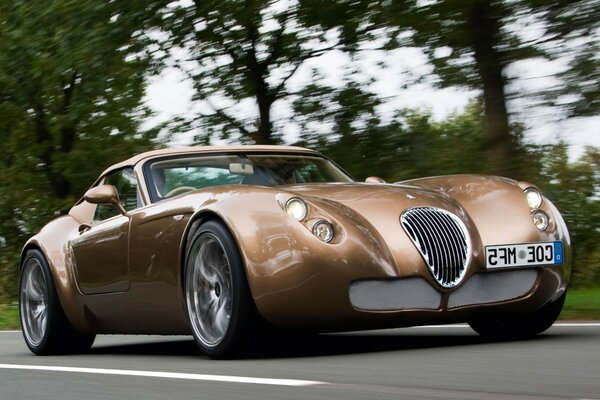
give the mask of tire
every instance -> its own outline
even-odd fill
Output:
[[[541,333],[550,328],[557,319],[563,307],[566,296],[566,290],[558,299],[531,313],[509,316],[490,318],[483,318],[470,321],[469,324],[474,331],[484,337],[499,339],[520,339],[529,338]]]
[[[67,320],[57,295],[51,271],[43,254],[38,250],[29,250],[26,254],[21,270],[19,302],[20,318],[23,337],[28,347],[34,354],[41,355],[73,354],[88,352],[94,341],[95,334],[83,334],[74,329]]]
[[[258,314],[249,290],[241,257],[234,240],[227,228],[217,221],[208,221],[200,226],[190,240],[187,253],[184,276],[184,292],[188,319],[195,341],[204,354],[214,358],[227,358],[238,354],[245,344],[250,344],[253,339]]]

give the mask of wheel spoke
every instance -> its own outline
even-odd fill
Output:
[[[229,323],[230,315],[226,310],[225,307],[220,307],[217,311],[215,316],[214,323],[216,333],[220,335],[224,335]]]
[[[23,323],[23,331],[26,338],[31,345],[38,346],[43,339],[46,333],[47,325],[48,307],[47,303],[48,299],[48,291],[41,263],[35,258],[30,258],[25,264],[23,268],[23,274],[20,304]]]
[[[203,248],[206,246],[204,244],[200,254],[199,266],[201,270],[199,276],[203,280],[210,282],[214,281],[216,278],[215,268],[212,265],[208,255],[206,254],[210,252]]]
[[[47,310],[46,307],[42,312],[39,321],[40,332],[45,331],[45,329],[47,322]]]
[[[191,264],[186,273],[186,294],[188,301],[188,308],[192,324],[197,337],[206,347],[216,347],[224,338],[228,330],[231,316],[231,307],[232,291],[230,266],[224,249],[219,239],[213,234],[208,232],[201,235],[192,246]]]
[[[43,296],[44,291],[43,288],[44,283],[40,281],[44,278],[38,273],[40,272],[37,272],[32,279],[32,283],[31,290],[32,288],[32,293],[36,293],[39,297]]]
[[[32,317],[37,320],[45,313],[46,309],[45,305],[40,305],[34,309],[32,313]]]
[[[40,301],[42,298],[42,294],[40,290],[39,289],[39,283],[35,280],[34,275],[34,273],[30,273],[27,278],[27,284],[26,289],[28,293],[29,299],[36,301]]]

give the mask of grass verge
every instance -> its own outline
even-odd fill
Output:
[[[574,290],[569,290],[567,297],[560,319],[565,320],[600,320],[600,287],[596,288],[589,288]],[[15,304],[6,305],[0,304],[0,330],[8,330],[19,329],[20,325],[19,320],[18,306]]]
[[[563,310],[560,316],[560,319],[583,320],[600,320],[600,287],[595,288],[587,288],[574,290],[572,289],[568,290],[567,296]]]
[[[19,315],[18,306],[15,304],[4,305],[6,304],[0,304],[0,330],[12,330],[20,328]]]

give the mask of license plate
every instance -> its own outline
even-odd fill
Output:
[[[533,266],[552,265],[559,265],[563,264],[563,248],[561,240],[553,242],[533,243],[486,246],[485,250],[486,254],[486,265],[487,269]]]

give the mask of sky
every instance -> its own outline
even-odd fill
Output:
[[[430,112],[435,120],[442,120],[451,114],[461,112],[471,99],[477,96],[477,92],[461,88],[435,89],[430,81],[407,86],[415,77],[427,74],[431,69],[419,49],[401,49],[385,53],[377,51],[363,53],[360,59],[351,62],[346,55],[334,51],[312,60],[301,67],[289,82],[293,86],[300,87],[310,79],[310,71],[315,67],[324,77],[325,83],[337,86],[342,84],[341,77],[351,63],[355,72],[353,79],[366,82],[373,77],[370,89],[385,99],[378,111],[383,120],[393,115],[395,111],[408,107]],[[525,96],[509,103],[512,120],[524,123],[527,127],[526,140],[537,144],[552,143],[562,140],[570,145],[569,155],[573,161],[582,155],[586,145],[600,146],[600,116],[565,120],[558,110],[536,106]],[[176,116],[190,116],[200,111],[210,111],[206,106],[192,102],[193,89],[191,81],[180,71],[173,67],[165,69],[160,76],[151,78],[145,101],[156,115],[147,122],[148,126],[171,119]],[[555,72],[556,66],[535,59],[512,66],[506,73],[514,79],[513,88],[522,92],[534,93],[553,83],[551,78],[543,78]],[[284,102],[279,102],[274,105],[273,115],[285,123],[284,138],[290,142],[298,137],[299,128],[290,122],[285,122],[291,115],[289,105]],[[195,131],[174,136],[170,145],[177,146],[191,144]],[[250,115],[255,112],[253,104],[237,104],[236,115]]]

